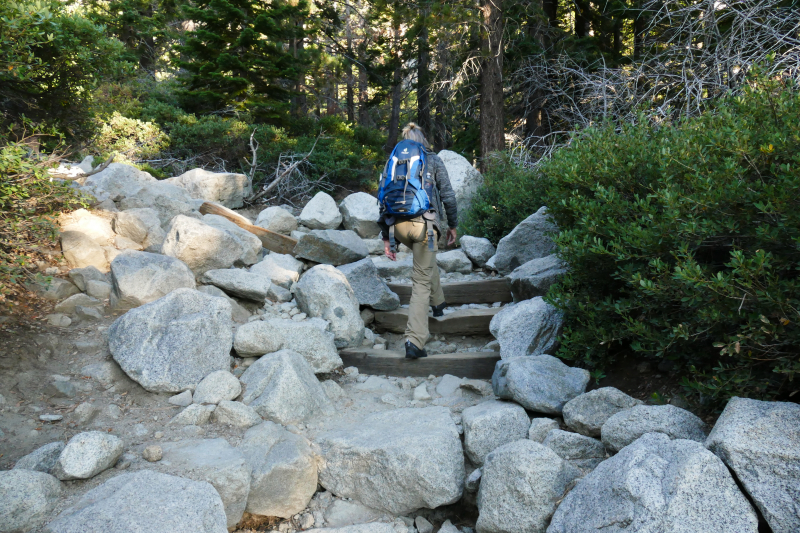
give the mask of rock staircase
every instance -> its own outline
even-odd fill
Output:
[[[445,354],[431,354],[426,358],[415,360],[406,360],[404,352],[367,348],[358,348],[339,351],[345,366],[355,366],[361,372],[367,374],[395,376],[421,376],[449,374],[472,379],[490,379],[500,355],[495,351],[472,352],[460,352]],[[479,281],[447,282],[442,285],[447,303],[452,305],[508,303],[512,301],[511,286],[507,277]],[[460,309],[438,318],[429,316],[429,326],[431,334],[452,336],[465,335],[490,335],[490,322],[502,307],[474,309]],[[400,308],[395,311],[375,312],[375,327],[379,330],[401,333],[405,331],[408,315],[408,308]],[[389,283],[389,288],[399,296],[402,305],[409,304],[411,293],[411,283]]]

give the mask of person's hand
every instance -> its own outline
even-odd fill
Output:
[[[392,252],[391,250],[390,243],[388,240],[384,240],[384,249],[386,257],[392,261],[396,261],[396,253]]]
[[[447,246],[451,246],[454,245],[457,239],[457,229],[455,228],[451,228],[447,230]]]

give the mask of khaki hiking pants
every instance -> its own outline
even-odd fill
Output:
[[[413,253],[412,291],[409,308],[409,316],[405,333],[406,338],[419,348],[424,348],[429,336],[428,318],[429,306],[442,304],[445,300],[440,283],[439,271],[436,259],[436,251],[428,250],[427,224],[421,216],[407,221],[397,222],[394,232],[396,240],[402,243],[411,249]]]

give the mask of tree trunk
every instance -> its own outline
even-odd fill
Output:
[[[585,0],[574,0],[575,14],[574,20],[575,20],[574,34],[578,37],[584,37],[588,34],[590,21],[589,16],[589,3]]]
[[[503,150],[505,146],[503,106],[503,49],[502,45],[503,27],[502,0],[482,0],[483,25],[482,50],[483,57],[481,73],[480,118],[481,167],[485,171],[485,162],[487,157],[491,152]]]
[[[388,137],[386,147],[386,152],[390,153],[398,141],[399,135],[399,120],[401,100],[401,68],[402,64],[400,46],[400,28],[396,21],[394,32],[393,50],[395,55],[394,59],[396,62],[392,82],[392,91],[391,114],[388,132]]]
[[[350,123],[355,122],[354,84],[352,64],[353,53],[352,42],[352,32],[350,12],[351,7],[347,6],[347,13],[346,37],[347,41],[347,54],[345,71],[346,79],[346,104],[347,118]]]
[[[558,26],[558,0],[542,0],[542,8],[548,18],[549,27],[554,28]]]
[[[305,73],[301,71],[294,83],[294,88],[295,94],[292,98],[292,112],[295,117],[302,118],[306,116],[308,112],[307,99],[305,92],[304,81],[305,83]],[[293,56],[296,60],[301,56],[304,48],[304,38],[294,38],[292,45]]]
[[[641,60],[644,52],[644,45],[646,22],[644,11],[642,9],[643,0],[636,0],[636,5],[637,9],[635,13],[633,22],[634,28],[634,60]]]
[[[365,58],[363,54],[359,55],[360,63],[358,66],[358,75],[359,93],[358,97],[359,103],[359,124],[364,127],[370,127],[371,123],[368,110],[368,77],[365,65]]]
[[[429,41],[427,21],[428,9],[426,8],[422,10],[422,26],[418,38],[417,101],[417,120],[419,125],[426,135],[432,134],[432,127],[430,103],[430,87],[429,66],[430,58]]]

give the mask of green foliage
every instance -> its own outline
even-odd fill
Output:
[[[43,248],[56,246],[58,232],[52,218],[60,212],[82,206],[81,200],[66,183],[50,179],[47,169],[56,163],[57,158],[31,153],[30,147],[23,143],[11,143],[0,148],[0,303],[6,305],[15,304],[22,293],[21,282],[34,278],[35,262],[46,258],[41,252]]]
[[[800,116],[800,98],[796,87],[780,81],[756,80],[738,97],[725,99],[705,115],[673,126],[644,123],[617,130],[610,125],[587,130],[541,167],[541,179],[548,181],[547,204],[561,231],[556,240],[563,258],[571,265],[570,273],[549,295],[549,300],[566,311],[567,319],[560,356],[600,369],[622,350],[631,350],[647,357],[672,359],[685,377],[683,384],[711,407],[734,395],[767,398],[788,394],[800,365],[800,283],[797,266],[800,259],[800,137],[797,126]]]
[[[544,204],[544,198],[547,181],[535,174],[514,164],[507,155],[499,154],[488,162],[487,170],[484,174],[484,185],[473,198],[470,208],[461,215],[460,230],[463,234],[486,237],[495,244],[518,224]]]
[[[186,90],[183,94],[187,109],[196,112],[216,112],[231,108],[249,113],[263,120],[277,121],[283,119],[286,113],[291,92],[287,87],[287,80],[297,80],[304,70],[307,59],[303,51],[297,49],[296,40],[305,36],[303,25],[309,14],[308,2],[304,0],[293,2],[278,0],[269,3],[252,0],[202,0],[182,7],[186,16],[197,23],[197,27],[187,36],[183,45],[178,47],[180,54],[175,63],[189,74],[182,78]]]
[[[24,116],[35,122],[57,125],[61,131],[76,134],[84,133],[92,125],[88,106],[92,91],[101,78],[118,76],[128,68],[128,64],[118,60],[122,51],[122,43],[105,35],[102,27],[94,24],[76,11],[70,11],[67,4],[58,0],[20,0],[16,2],[0,2],[0,49],[4,50],[0,58],[0,108],[3,114],[0,122],[20,125]]]
[[[161,153],[169,144],[169,139],[156,124],[122,116],[118,112],[114,112],[108,120],[103,122],[94,141],[94,145],[101,154],[115,152],[129,160],[136,160],[154,157]]]

